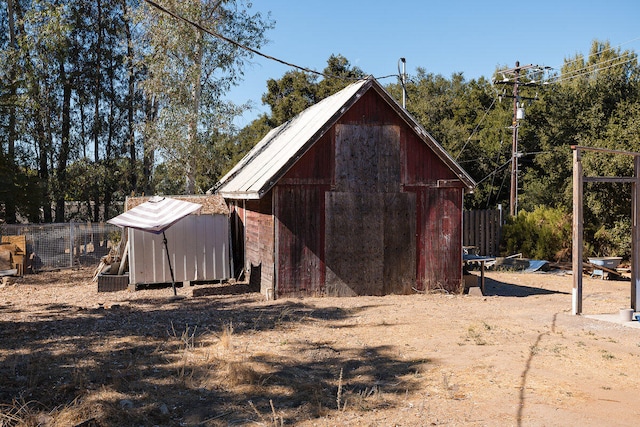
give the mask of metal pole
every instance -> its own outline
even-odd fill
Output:
[[[175,297],[177,295],[174,276],[169,253],[167,243],[167,239],[164,231],[164,229],[162,233],[163,235],[163,243],[165,247],[165,250],[169,267],[171,276],[173,292]]]
[[[583,264],[583,170],[580,150],[576,148],[573,153],[573,205],[572,246],[572,263],[573,277],[572,300],[572,315],[582,315]]]
[[[518,135],[517,113],[518,101],[518,85],[520,68],[519,67],[519,61],[516,61],[514,70],[515,76],[515,81],[513,87],[513,107],[512,130],[512,154],[511,177],[510,200],[510,215],[514,217],[517,213],[517,185],[518,163],[517,153],[518,149],[517,141]]]
[[[635,181],[632,185],[632,235],[631,268],[631,308],[638,311],[638,304],[640,301],[640,226],[639,222],[640,218],[640,156],[634,156],[634,175]]]

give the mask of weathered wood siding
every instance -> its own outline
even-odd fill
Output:
[[[294,164],[261,201],[246,201],[246,210],[237,218],[245,218],[246,266],[260,266],[261,291],[275,287],[276,296],[315,295],[381,295],[393,293],[411,293],[413,286],[422,290],[440,288],[453,292],[459,290],[462,282],[462,211],[463,183],[399,115],[372,89],[366,93]]]
[[[417,289],[424,290],[443,289],[447,291],[456,293],[461,290],[462,282],[462,235],[461,231],[462,219],[461,205],[462,201],[462,188],[433,188],[423,187],[416,190],[418,204],[417,244],[418,254]]]
[[[478,250],[478,255],[489,256],[499,256],[500,252],[499,248],[502,229],[502,212],[499,208],[494,210],[482,210],[464,211],[463,220],[463,246],[475,246]]]
[[[393,293],[409,293],[415,280],[415,249],[412,237],[415,233],[415,197],[400,192],[400,127],[395,125],[364,125],[336,124],[335,129],[335,180],[334,191],[326,193],[326,238],[325,251],[327,267],[327,294],[340,296],[361,295],[381,295]]]
[[[276,287],[276,295],[320,295],[324,294],[324,204],[324,193],[328,187],[315,185],[278,185],[275,189],[277,282]]]
[[[261,200],[250,200],[246,201],[244,216],[245,222],[245,266],[250,276],[249,281],[254,286],[259,286],[261,293],[273,297],[274,293],[274,224],[272,212],[272,192],[268,192]]]
[[[463,185],[452,172],[412,131],[406,135],[403,153],[403,178],[405,191],[417,193],[417,237],[416,241],[417,257],[417,266],[416,287],[420,290],[442,289],[452,292],[458,292],[462,284],[462,217]]]
[[[324,254],[325,236],[324,195],[331,187],[333,172],[333,131],[329,130],[280,180],[275,188],[275,204],[274,209],[276,221],[277,295],[299,296],[306,295],[325,295],[325,273]]]

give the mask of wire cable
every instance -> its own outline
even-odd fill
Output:
[[[218,38],[239,48],[262,57],[299,70],[327,78],[336,78],[346,80],[355,81],[360,80],[360,78],[330,75],[305,67],[283,60],[261,52],[253,48],[249,47],[204,27],[203,26],[184,17],[160,5],[152,0],[143,0],[148,4],[164,13],[169,15],[202,31],[214,37]]]
[[[623,46],[634,42],[640,40],[640,36],[636,38],[620,44],[616,46],[612,46],[608,48],[598,52],[595,54],[602,54],[606,52],[615,50],[620,48]],[[566,62],[559,66],[551,67],[552,69],[556,69],[556,70],[560,69],[565,66],[578,62],[581,59],[577,58],[576,59]],[[593,54],[589,54],[586,59],[588,61]]]
[[[488,115],[489,112],[492,108],[496,101],[497,97],[494,97],[492,102],[490,106],[484,111],[484,115],[483,116],[477,124],[472,132],[467,139],[465,143],[455,158],[455,160],[457,160],[465,149],[473,136],[478,130],[480,126],[484,120]]]

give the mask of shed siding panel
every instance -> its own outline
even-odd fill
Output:
[[[266,295],[273,292],[274,284],[274,229],[271,198],[272,192],[270,192],[258,201],[247,201],[246,206],[246,222],[245,227],[246,237],[246,267],[249,272],[251,285],[259,287],[261,292]]]
[[[414,132],[405,132],[405,148],[403,151],[403,162],[405,166],[403,179],[404,185],[415,185],[435,183],[439,180],[453,180],[458,178],[438,156],[430,149],[426,145]]]
[[[400,190],[400,131],[398,126],[348,125],[337,124],[336,129],[335,158],[335,190],[341,192],[396,192]]]
[[[383,281],[384,287],[383,294],[407,294],[411,293],[416,281],[416,249],[415,245],[416,225],[416,198],[414,193],[386,193],[385,197],[384,214],[384,264]]]
[[[276,227],[277,255],[277,295],[324,295],[324,194],[329,186],[295,185],[279,186],[275,190]]]
[[[331,184],[333,177],[333,137],[334,133],[332,128],[311,147],[292,167],[279,182],[279,184]]]
[[[462,280],[462,213],[461,209],[462,189],[454,188],[415,188],[418,204],[418,216],[417,233],[418,257],[417,286],[419,290],[438,289],[444,289],[450,292],[459,292]]]
[[[329,296],[383,295],[384,249],[383,216],[380,212],[384,211],[382,195],[378,193],[348,193],[328,192],[326,204],[326,289]]]
[[[171,264],[176,282],[193,281],[222,280],[230,278],[228,244],[229,240],[228,219],[226,215],[208,215],[190,215],[177,222],[165,231]],[[129,229],[130,259],[130,283],[135,284],[171,283],[171,275],[164,247],[162,234],[156,234],[139,230]],[[206,258],[202,258],[205,252],[211,254]]]

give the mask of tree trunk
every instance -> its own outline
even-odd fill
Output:
[[[198,141],[198,122],[200,107],[202,88],[201,82],[203,54],[203,35],[202,31],[198,31],[195,45],[194,70],[192,77],[192,98],[191,113],[189,118],[188,147],[197,147]],[[195,177],[197,160],[193,154],[199,150],[192,149],[185,166],[185,175],[186,181],[185,190],[186,194],[195,194]]]
[[[148,142],[144,139],[143,144],[143,165],[144,187],[144,193],[148,195],[154,194],[153,182],[152,177],[155,158],[153,148],[149,146]],[[155,98],[153,97],[150,99],[147,98],[145,105],[145,110],[146,122],[150,124],[156,120],[157,116],[157,107]]]
[[[70,153],[70,131],[71,127],[70,118],[72,83],[67,77],[65,69],[65,59],[61,57],[59,66],[60,72],[60,80],[63,85],[63,95],[62,116],[60,145],[56,175],[57,186],[56,193],[56,222],[65,222],[65,199],[68,183],[66,170]]]
[[[135,81],[134,56],[134,50],[130,26],[131,22],[127,6],[126,1],[123,1],[124,21],[124,25],[127,47],[128,90],[127,99],[127,124],[129,153],[130,157],[129,174],[129,183],[131,190],[137,193],[136,152],[135,135],[134,131],[135,95]]]
[[[7,189],[5,200],[5,222],[11,224],[17,222],[16,211],[15,189],[16,173],[17,172],[15,160],[15,143],[17,134],[16,125],[16,106],[15,104],[17,92],[16,73],[15,67],[11,67],[8,71],[9,87],[9,109],[8,132],[8,148],[7,152],[8,168],[8,181],[5,188]],[[15,30],[15,12],[13,0],[8,0],[8,13],[9,35],[10,52],[16,53],[18,48]]]
[[[96,18],[97,22],[96,28],[97,34],[97,39],[95,47],[95,53],[96,57],[95,62],[95,89],[94,110],[93,134],[94,142],[94,160],[97,164],[99,160],[99,141],[101,130],[101,123],[99,107],[102,90],[101,87],[101,70],[103,30],[102,25],[102,5],[101,0],[96,0],[97,14]]]

